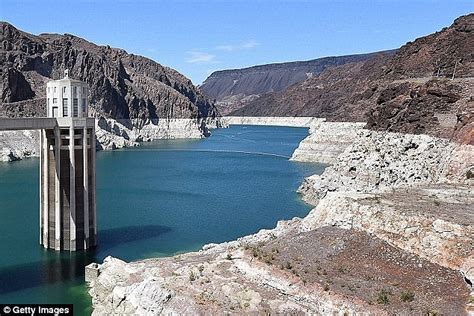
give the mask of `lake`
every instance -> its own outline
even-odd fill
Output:
[[[0,303],[73,303],[76,315],[91,314],[90,300],[84,284],[84,266],[91,262],[101,262],[108,254],[128,261],[151,257],[168,256],[183,252],[197,250],[206,243],[227,241],[256,232],[263,228],[273,228],[278,220],[305,216],[311,207],[300,200],[296,190],[304,177],[324,171],[323,165],[293,162],[287,160],[301,140],[307,136],[307,128],[256,126],[232,126],[227,129],[214,130],[211,137],[200,140],[166,140],[147,143],[138,148],[97,153],[97,197],[98,247],[91,251],[74,253],[45,250],[39,244],[38,159],[34,158],[12,163],[0,163]]]

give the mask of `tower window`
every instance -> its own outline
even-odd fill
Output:
[[[66,93],[66,87],[63,87],[63,93]]]
[[[53,104],[57,104],[57,98],[53,98]]]
[[[84,97],[82,100],[82,111],[85,115],[86,111],[86,100]]]
[[[63,98],[63,117],[67,117],[68,115],[68,100],[67,98]]]
[[[78,117],[78,100],[79,99],[75,98],[73,100],[73,117]]]
[[[54,93],[56,93],[56,87],[54,87],[53,90]]]

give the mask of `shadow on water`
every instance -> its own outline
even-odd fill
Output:
[[[51,250],[41,249],[40,260],[36,262],[2,268],[0,272],[0,282],[3,286],[0,287],[0,295],[16,291],[48,284],[77,279],[84,276],[84,267],[90,263],[96,261],[104,259],[102,258],[97,258],[96,255],[99,249],[102,253],[120,244],[153,238],[171,231],[169,227],[157,225],[147,225],[143,226],[135,226],[123,227],[99,231],[99,238],[100,248],[77,252],[58,252]]]
[[[116,246],[127,243],[142,240],[153,238],[169,232],[171,231],[171,228],[167,226],[157,225],[144,225],[140,226],[134,226],[122,227],[104,230],[99,231],[98,242],[99,246],[97,248],[98,251],[105,252],[110,249]]]

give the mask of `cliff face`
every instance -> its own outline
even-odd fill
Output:
[[[436,136],[452,138],[465,143],[473,143],[474,111],[473,87],[474,67],[474,13],[459,18],[449,27],[428,36],[420,38],[401,47],[394,55],[382,54],[368,60],[327,69],[318,76],[314,76],[283,91],[269,93],[251,102],[241,109],[234,111],[231,115],[246,116],[311,116],[324,117],[336,121],[368,121],[368,128],[378,130],[399,131],[409,133],[426,133]]]
[[[219,107],[224,115],[243,106],[261,95],[271,92],[281,91],[294,84],[305,80],[313,76],[319,75],[325,69],[349,63],[363,61],[371,58],[376,54],[361,54],[355,55],[322,58],[306,61],[302,61],[262,65],[247,68],[226,70],[213,72],[204,82],[200,88],[208,96],[216,99]],[[390,50],[387,54],[394,53]]]
[[[106,46],[99,46],[72,35],[42,34],[37,36],[20,31],[8,23],[0,22],[0,113],[10,116],[35,116],[44,115],[44,106],[37,106],[44,103],[46,80],[62,78],[64,69],[68,69],[71,77],[87,82],[90,88],[90,101],[92,112],[99,116],[121,120],[127,125],[140,128],[152,120],[180,118],[193,119],[216,118],[218,114],[214,105],[193,86],[190,80],[172,69],[163,66],[147,58],[130,54],[123,50]]]

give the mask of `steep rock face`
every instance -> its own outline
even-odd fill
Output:
[[[1,91],[2,91],[1,100],[8,102],[13,102],[30,99],[34,97],[35,95],[26,79],[25,78],[22,73],[15,69],[6,69],[4,74],[2,74]]]
[[[472,49],[474,42],[474,14],[469,14],[456,19],[450,27],[444,28],[440,31],[424,37],[419,38],[402,46],[384,70],[385,74],[397,79],[435,76],[447,77],[451,78],[455,73],[455,77],[472,77],[474,72],[474,53]]]
[[[453,139],[463,143],[474,144],[473,132],[474,124],[474,100],[472,96],[474,89],[474,78],[463,78],[451,80],[434,78],[424,82],[409,80],[400,80],[391,84],[381,92],[371,110],[366,113],[367,127],[374,130],[383,130],[418,134],[425,133],[441,137]]]
[[[425,133],[436,136],[454,139],[469,144],[474,143],[473,132],[474,116],[473,82],[474,72],[474,35],[473,29],[474,13],[456,19],[453,25],[438,32],[418,39],[403,46],[394,54],[381,54],[368,60],[327,69],[323,73],[296,84],[283,91],[269,93],[251,102],[244,107],[231,113],[231,115],[248,116],[308,116],[325,117],[329,120],[340,121],[368,121],[368,128],[411,133]]]
[[[97,116],[118,120],[129,128],[142,128],[153,120],[182,118],[196,120],[198,126],[210,119],[217,119],[219,115],[214,105],[193,86],[191,81],[172,69],[163,66],[147,58],[130,54],[123,50],[106,46],[99,46],[72,35],[42,34],[37,36],[20,31],[5,22],[0,22],[0,57],[1,99],[0,112],[9,116],[44,116],[44,106],[38,109],[37,104],[45,104],[45,84],[48,80],[61,78],[64,70],[69,69],[70,76],[89,83],[91,112]]]
[[[326,69],[332,67],[354,62],[358,62],[371,58],[376,54],[364,54],[321,58],[313,60],[263,65],[256,66],[240,69],[225,70],[213,72],[203,83],[200,87],[204,94],[215,99],[223,114],[226,114],[243,106],[249,102],[266,93],[281,91],[298,82],[303,81],[310,77],[318,75]]]
[[[304,194],[312,198],[311,202],[321,199],[329,192],[339,191],[364,192],[374,192],[395,187],[408,187],[440,182],[449,182],[464,183],[472,181],[467,175],[474,166],[474,147],[470,145],[460,145],[445,139],[437,138],[426,135],[416,135],[360,130],[350,146],[338,156],[333,165],[327,168],[322,175],[314,175],[306,179],[299,190],[303,193],[309,190],[312,194]]]
[[[291,158],[292,161],[313,162],[327,164],[331,164],[335,162],[336,158],[356,139],[358,131],[364,127],[367,123],[359,122],[325,122],[323,121],[311,126],[309,131],[310,135],[301,141],[298,147],[294,152]]]

